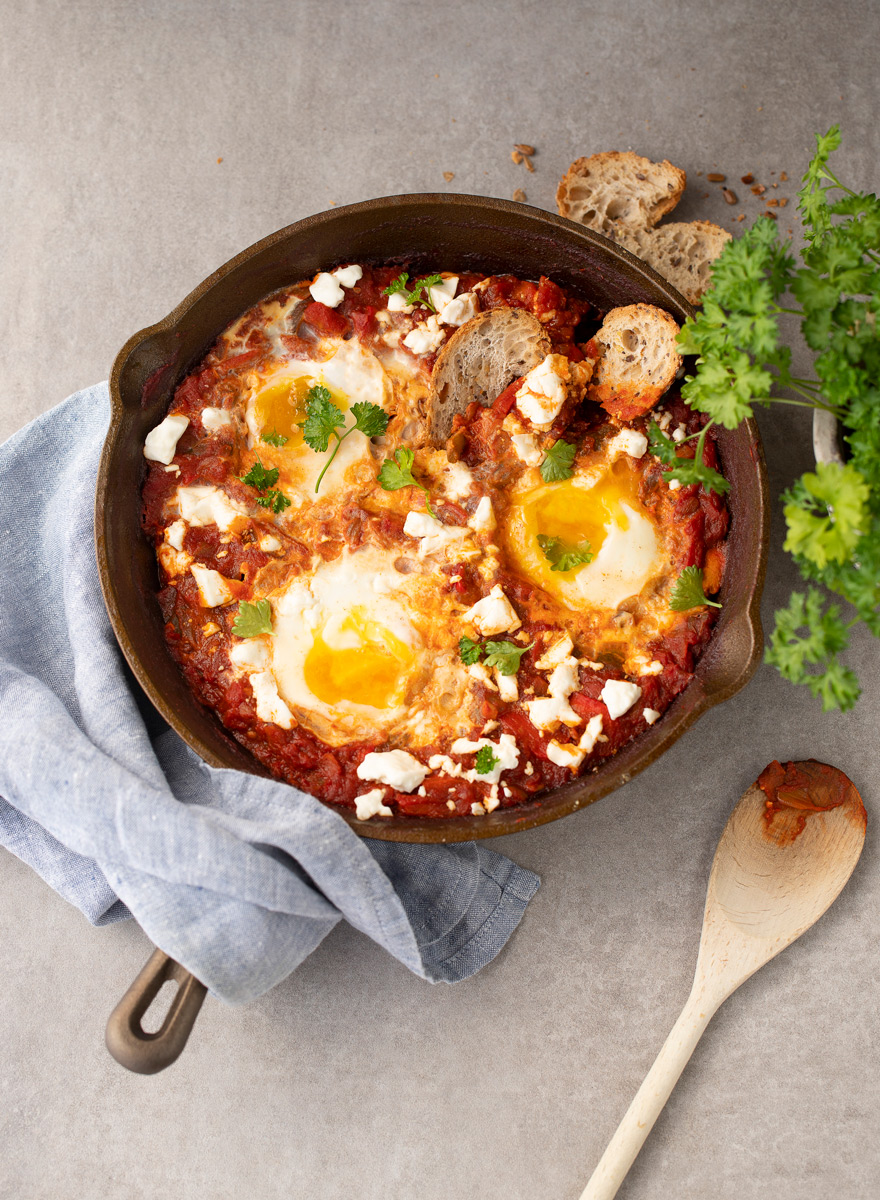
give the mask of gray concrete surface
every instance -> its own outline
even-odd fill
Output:
[[[679,214],[723,221],[759,211],[753,197],[731,209],[699,172],[753,173],[766,184],[803,172],[815,131],[840,120],[846,137],[839,170],[858,187],[878,185],[877,4],[656,2],[364,3],[262,1],[22,2],[3,6],[0,46],[1,435],[107,373],[115,352],[132,332],[160,317],[228,256],[277,227],[330,205],[401,191],[443,190],[505,196],[524,186],[530,203],[551,209],[557,179],[576,155],[626,147],[682,165],[691,180]],[[135,1079],[111,1062],[101,1043],[107,1013],[149,953],[147,939],[132,923],[95,931],[16,859],[4,854],[0,874],[0,1030],[0,1195],[11,1200],[134,1200],[169,1193],[183,1200],[359,1197],[363,1200],[561,1200],[577,1196],[684,1000],[691,980],[710,856],[733,801],[770,758],[819,756],[846,769],[877,813],[878,647],[864,638],[854,651],[867,691],[853,714],[823,716],[809,697],[764,668],[742,694],[710,714],[647,773],[589,811],[498,846],[542,875],[543,886],[507,951],[477,978],[455,988],[422,984],[360,935],[341,928],[283,986],[239,1011],[209,999],[184,1058],[163,1076]],[[739,991],[714,1021],[620,1195],[628,1200],[868,1200],[880,1194],[877,919],[880,878],[875,828],[850,886],[821,924]],[[808,424],[788,409],[762,421],[775,492],[809,463]],[[777,518],[765,608],[768,616],[795,582]],[[512,142],[536,144],[534,176],[509,161]]]

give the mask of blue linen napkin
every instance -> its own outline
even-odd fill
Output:
[[[340,817],[312,797],[282,783],[204,764],[156,714],[131,675],[117,646],[101,598],[93,542],[93,499],[98,460],[109,417],[108,387],[103,383],[77,393],[0,446],[0,527],[4,557],[0,597],[0,843],[33,867],[56,891],[98,925],[133,916],[153,941],[227,1002],[243,1003],[266,991],[293,971],[343,916],[426,980],[454,982],[468,977],[493,959],[516,927],[538,885],[538,877],[481,844],[420,846],[359,839]]]

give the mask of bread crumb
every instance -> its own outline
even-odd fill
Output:
[[[444,171],[443,174],[444,179],[448,182],[451,182],[455,177],[455,173],[451,171]]]
[[[779,203],[778,198],[769,198],[766,202],[768,206],[773,207],[777,207]]]
[[[217,164],[219,164],[223,162],[223,157],[218,157],[216,161],[217,161]]]
[[[723,188],[722,193],[726,202],[730,205],[736,204],[738,201],[734,192],[728,188]]]
[[[514,164],[518,165],[522,163],[523,159],[522,153],[519,150],[515,149],[511,151],[511,158]]]
[[[513,200],[519,202],[525,202],[527,198],[524,190],[520,188],[514,190],[512,197]]]
[[[523,156],[523,161],[525,164],[527,169],[530,173],[534,173],[535,168],[530,158],[526,155]]]
[[[763,195],[766,191],[766,187],[759,184],[754,186],[750,189],[753,194],[759,196]]]
[[[778,218],[776,213],[769,209],[767,209],[764,214],[766,216],[772,218],[775,222]]]
[[[780,171],[780,180],[782,181],[786,181],[788,180],[788,176],[786,172],[782,171],[781,173]]]
[[[754,176],[752,173],[748,173],[740,178],[743,184],[749,185],[754,182]]]
[[[788,197],[782,197],[778,199],[778,204],[781,208],[787,206],[788,202]]]
[[[738,222],[742,222],[745,218],[745,214],[744,213],[740,213],[736,218],[737,223]]]
[[[533,156],[536,152],[535,147],[524,143],[515,144],[515,150],[525,156]]]

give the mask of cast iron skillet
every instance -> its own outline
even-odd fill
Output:
[[[162,419],[175,389],[229,323],[268,294],[337,264],[407,262],[415,270],[460,268],[537,278],[546,275],[604,310],[638,301],[657,304],[682,322],[693,310],[681,295],[650,268],[618,245],[564,218],[517,203],[480,197],[425,194],[381,198],[311,216],[272,234],[235,257],[196,288],[167,318],[131,337],[116,357],[111,377],[112,414],[98,475],[95,522],[98,564],[105,603],[119,644],[140,685],[167,722],[209,765],[266,774],[266,770],[227,734],[217,718],[194,698],[166,648],[156,594],[158,579],[154,552],[140,531],[140,491],[144,473],[142,449],[146,433]],[[337,810],[360,836],[410,842],[449,842],[496,836],[531,828],[588,805],[627,781],[657,758],[709,707],[730,697],[747,683],[760,658],[762,643],[759,608],[768,536],[768,511],[764,462],[757,427],[750,420],[733,432],[721,430],[718,444],[724,473],[730,482],[731,533],[719,621],[693,681],[656,723],[590,775],[576,779],[532,803],[477,818],[458,817],[445,821],[403,817],[389,822],[360,822],[349,809]]]

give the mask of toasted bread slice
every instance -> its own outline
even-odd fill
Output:
[[[730,233],[713,223],[704,220],[688,223],[667,223],[655,229],[631,233],[622,243],[677,288],[693,304],[698,304],[711,282],[711,265],[731,238]]]
[[[686,173],[665,160],[657,163],[631,152],[604,152],[576,160],[561,181],[556,193],[559,213],[619,241],[629,233],[637,233],[653,228],[661,218],[676,206],[685,187]]]
[[[433,370],[428,406],[429,439],[435,447],[444,444],[451,434],[454,415],[464,413],[470,403],[476,401],[487,408],[513,380],[525,374],[544,359],[551,350],[551,342],[537,318],[521,309],[498,308],[477,315],[454,333],[439,355]]]
[[[586,348],[588,356],[597,360],[592,379],[585,393],[619,421],[630,421],[650,410],[670,386],[682,362],[676,343],[679,326],[668,313],[651,305],[637,304],[610,310],[602,326]]]

